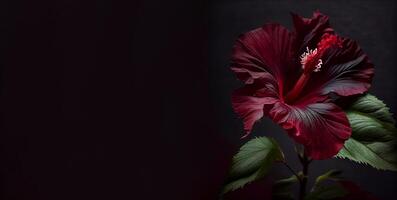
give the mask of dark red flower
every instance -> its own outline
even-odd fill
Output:
[[[269,117],[284,128],[292,138],[304,145],[307,153],[312,159],[325,159],[334,156],[342,148],[344,143],[351,135],[351,129],[345,113],[330,98],[331,93],[338,96],[348,96],[366,92],[369,88],[374,72],[373,65],[355,41],[336,35],[334,30],[330,27],[328,17],[316,11],[310,19],[301,17],[292,13],[295,30],[291,32],[279,24],[268,24],[240,36],[235,45],[233,51],[231,67],[239,79],[244,82],[245,86],[235,91],[232,96],[233,109],[242,117],[247,135],[251,130],[255,122],[265,116]]]

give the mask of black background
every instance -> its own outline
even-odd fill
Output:
[[[376,75],[371,92],[386,102],[395,113],[397,105],[395,89],[396,5],[393,1],[319,1],[262,1],[258,0],[192,1],[173,0],[167,1],[99,1],[58,0],[36,1],[9,0],[0,2],[0,62],[1,66],[0,199],[40,199],[44,200],[81,199],[216,199],[227,170],[231,157],[244,141],[239,139],[242,133],[242,124],[233,112],[230,103],[230,92],[241,85],[228,68],[231,47],[239,34],[255,28],[268,21],[276,21],[290,27],[289,11],[294,11],[309,17],[313,10],[319,9],[330,16],[332,24],[340,34],[357,39],[376,65]],[[344,169],[348,177],[360,182],[362,186],[383,199],[392,199],[396,193],[397,177],[395,173],[379,171],[348,162],[331,160],[314,162],[312,169],[313,176],[331,167]],[[229,195],[228,199],[265,199],[269,194],[269,182],[279,175],[286,175],[287,171],[281,166],[276,166],[272,177]],[[279,127],[264,119],[255,129],[253,135],[270,135],[277,138],[286,149],[288,158],[297,169],[298,165],[288,138]]]

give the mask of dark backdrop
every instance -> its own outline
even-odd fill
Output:
[[[372,92],[384,100],[395,111],[396,107],[395,80],[395,3],[391,1],[236,1],[185,1],[181,0],[153,1],[55,0],[30,1],[26,0],[6,0],[0,2],[0,64],[1,70],[0,179],[0,198],[20,200],[37,199],[43,200],[118,199],[216,199],[231,158],[241,144],[242,124],[232,111],[230,103],[230,92],[240,85],[228,68],[231,46],[238,35],[271,20],[290,26],[288,11],[292,10],[308,16],[317,8],[330,15],[332,24],[339,33],[357,39],[377,66]],[[385,199],[392,199],[397,180],[396,174],[381,172],[344,161],[314,162],[314,174],[319,173],[331,165],[345,169],[350,177],[362,183],[363,187]],[[265,199],[269,194],[269,185],[272,178],[265,180],[229,195],[228,199]],[[280,140],[287,149],[289,159],[297,165],[296,160],[288,144],[289,140],[282,131],[265,119],[255,130],[252,135],[271,135]],[[279,165],[273,174],[282,175],[288,173]]]

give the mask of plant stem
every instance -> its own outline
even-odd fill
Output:
[[[305,153],[302,153],[302,156],[299,156],[302,166],[302,170],[303,176],[301,177],[299,193],[299,200],[303,200],[306,194],[306,188],[308,177],[308,170],[310,162],[311,162]]]

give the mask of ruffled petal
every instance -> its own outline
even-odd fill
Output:
[[[316,10],[313,14],[312,18],[305,18],[298,15],[294,13],[291,13],[293,21],[296,36],[295,45],[295,50],[301,53],[308,47],[313,50],[324,33],[329,33],[331,34],[335,32],[330,26],[328,16],[323,14]]]
[[[361,49],[355,41],[348,39],[343,39],[342,48],[332,48],[324,55],[323,64],[321,71],[312,73],[311,77],[301,95],[302,99],[306,99],[314,96],[327,95],[331,93],[334,93],[341,96],[350,96],[367,92],[371,85],[372,79],[374,75],[374,65],[369,61],[368,57]]]
[[[286,74],[290,74],[295,76],[300,69],[294,65],[291,64],[293,56],[292,46],[293,42],[293,36],[287,29],[280,25],[276,24],[267,24],[262,27],[246,33],[239,37],[233,49],[231,68],[236,74],[238,78],[247,84],[252,84],[257,79],[261,78],[264,74],[269,73],[273,75],[277,81],[281,93],[284,84],[287,80]],[[296,73],[290,73],[292,69]]]
[[[288,134],[298,142],[304,145],[307,154],[312,158],[317,160],[330,158],[338,153],[343,146],[345,141],[351,136],[351,129],[347,118],[344,112],[338,107],[335,104],[326,102],[324,103],[314,103],[303,106],[291,106],[281,102],[277,102],[271,110],[270,109],[269,115],[272,119],[286,130],[287,130]]]
[[[235,112],[243,119],[244,125],[244,129],[246,133],[243,137],[247,136],[250,132],[255,122],[262,118],[265,115],[263,114],[268,112],[275,102],[276,103],[279,99],[278,90],[277,85],[274,78],[271,74],[267,73],[260,79],[255,81],[254,84],[249,84],[235,91],[232,95],[232,105]]]

